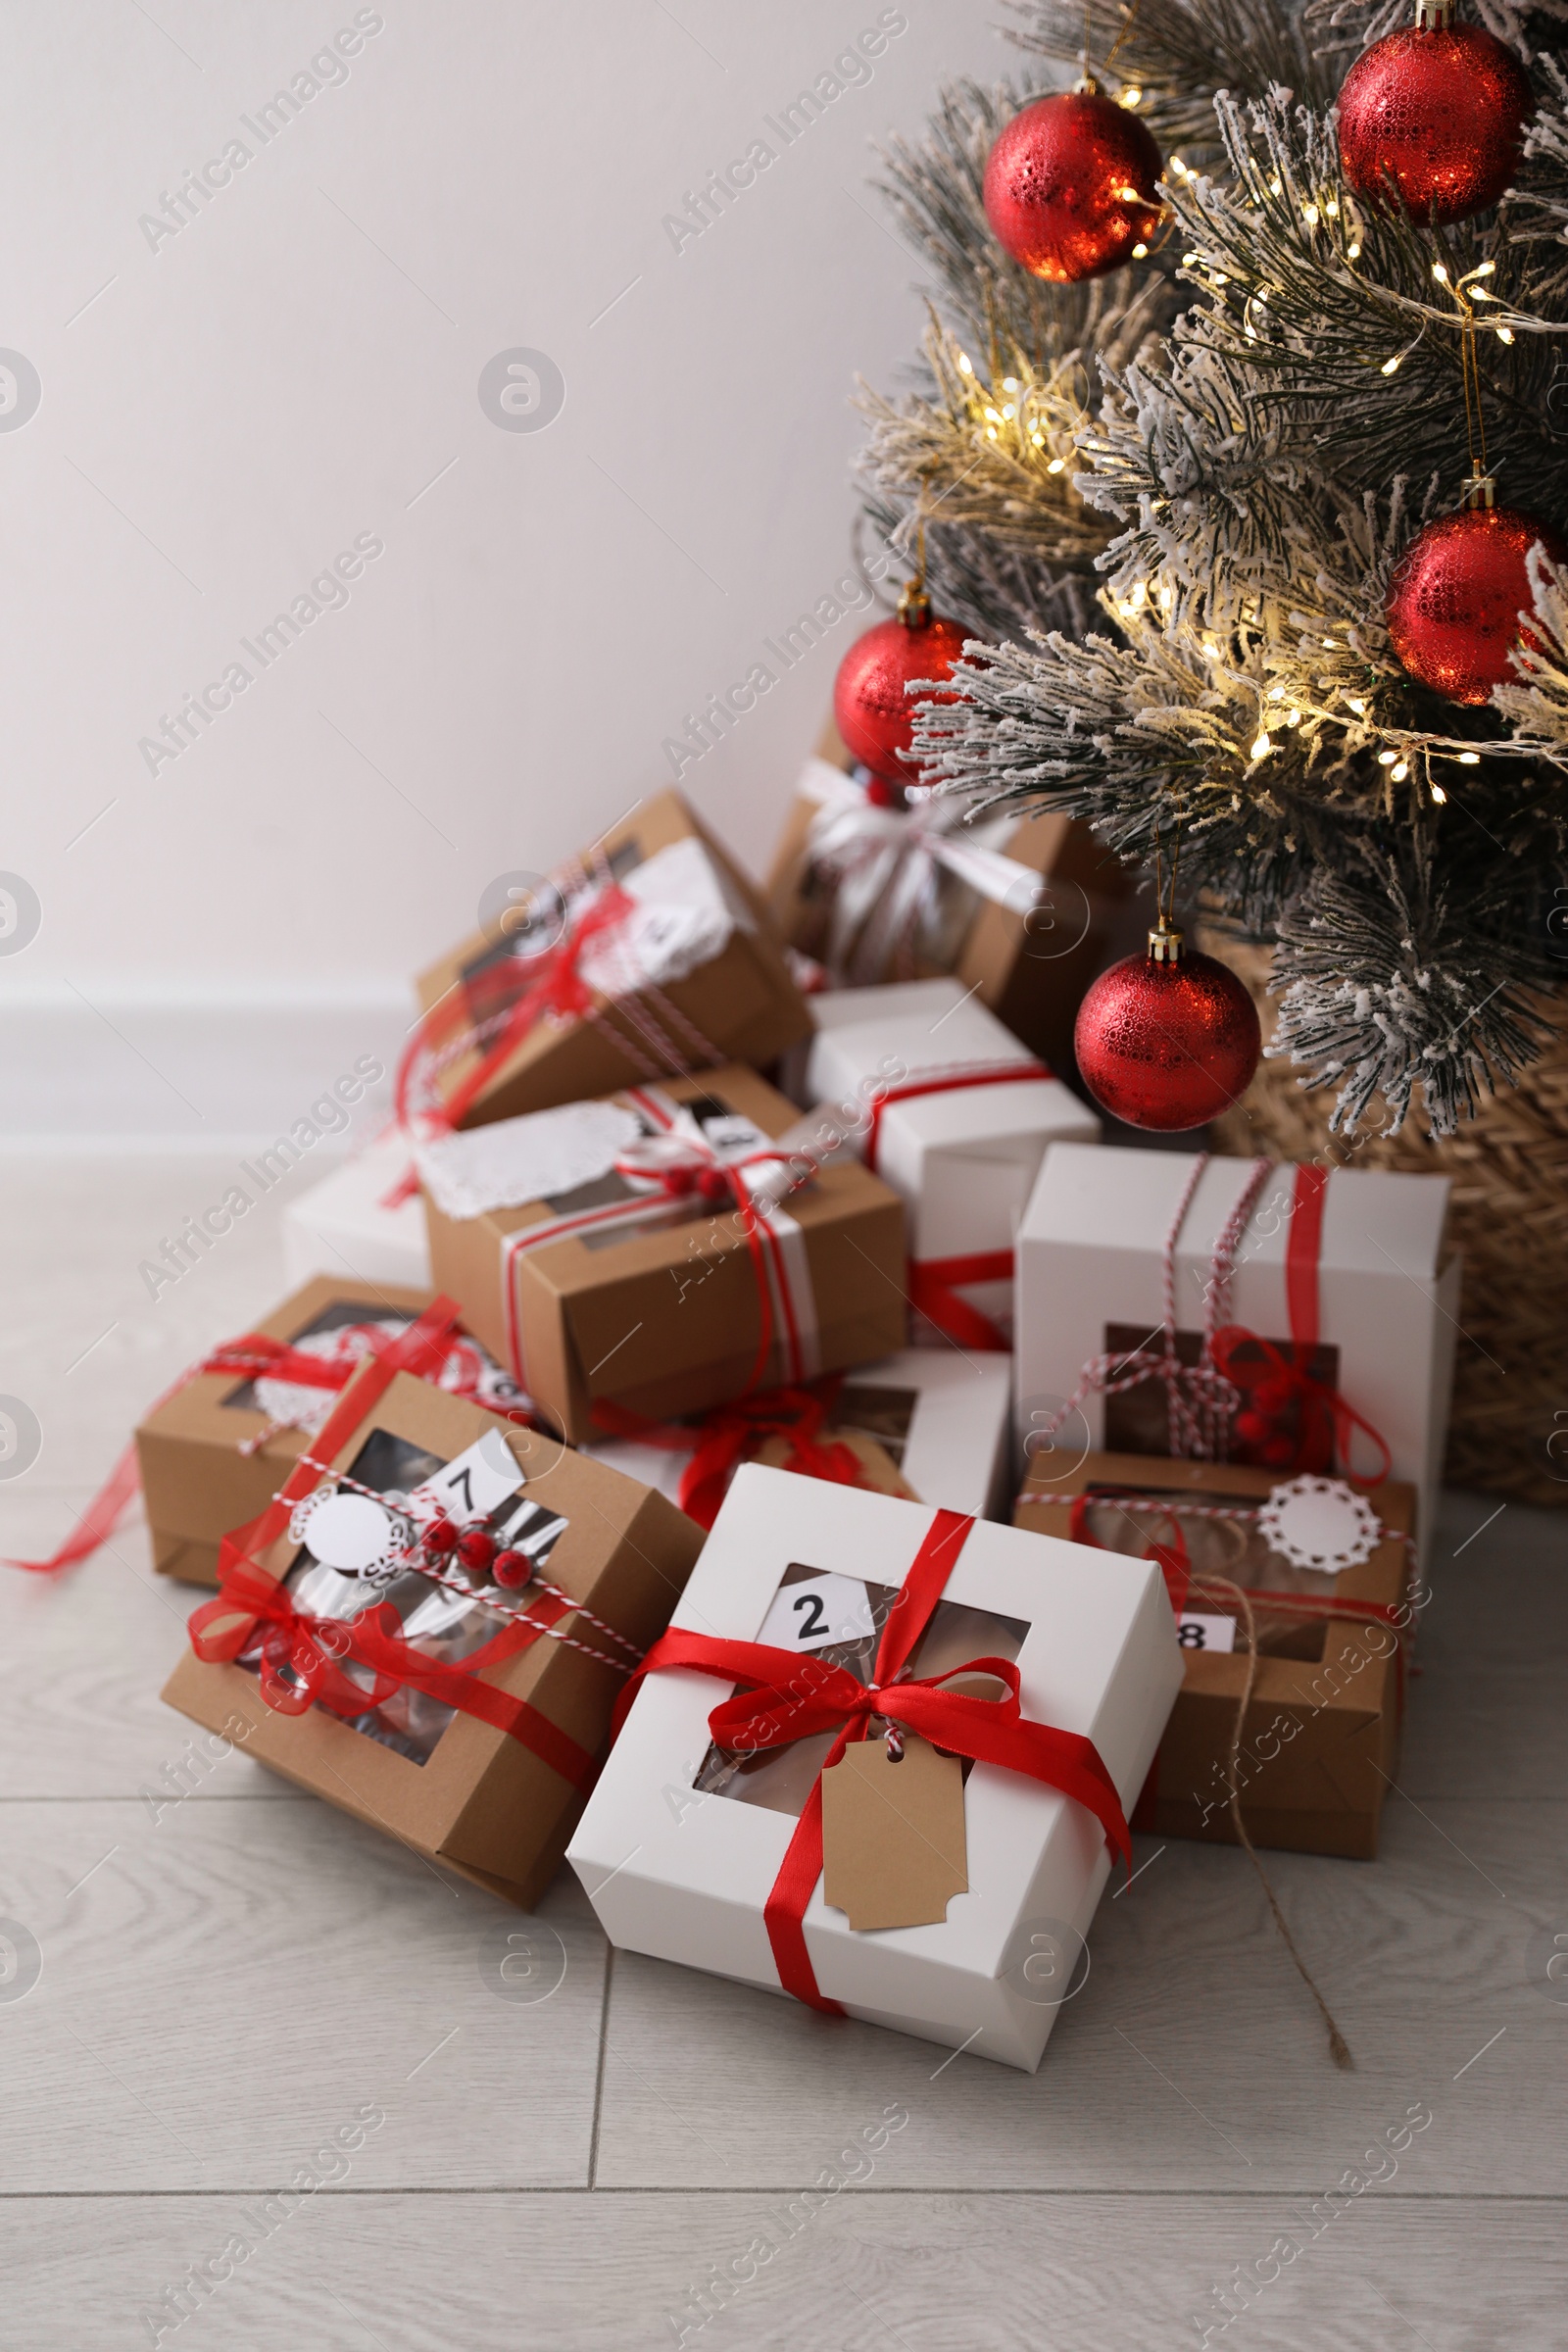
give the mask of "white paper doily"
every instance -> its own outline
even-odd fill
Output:
[[[566,1104],[453,1134],[420,1148],[416,1155],[420,1177],[440,1211],[452,1219],[466,1219],[567,1193],[609,1175],[618,1155],[642,1133],[636,1113],[611,1102],[584,1102]]]
[[[1304,1474],[1275,1487],[1258,1512],[1258,1530],[1271,1550],[1298,1569],[1335,1576],[1369,1559],[1382,1536],[1382,1526],[1368,1500],[1342,1481],[1312,1474]]]
[[[341,1574],[369,1580],[387,1573],[397,1555],[408,1547],[413,1532],[408,1519],[369,1495],[324,1487],[300,1502],[290,1516],[290,1539],[304,1545],[318,1563]]]

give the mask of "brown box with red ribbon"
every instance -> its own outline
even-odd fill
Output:
[[[444,1137],[418,1151],[435,1281],[463,1302],[465,1317],[571,1444],[590,1440],[600,1399],[660,1422],[703,1412],[752,1390],[790,1386],[890,1353],[904,1340],[904,1215],[898,1197],[857,1161],[819,1167],[807,1148],[792,1149],[793,1107],[751,1070],[733,1066]]]
[[[417,1327],[390,1351],[362,1362],[316,1440],[259,1522],[224,1541],[221,1590],[191,1617],[191,1645],[162,1693],[169,1703],[284,1776],[446,1869],[525,1906],[552,1878],[599,1767],[618,1690],[665,1623],[702,1546],[701,1532],[659,1494],[397,1367],[424,1360]]]
[[[313,1277],[245,1334],[220,1346],[151,1408],[136,1430],[134,1443],[156,1568],[161,1574],[207,1587],[217,1586],[220,1544],[226,1533],[262,1512],[288,1470],[322,1423],[355,1365],[373,1346],[406,1330],[431,1303],[435,1294],[333,1276]],[[458,1327],[449,1334],[431,1376],[454,1391],[502,1413],[523,1413],[527,1399],[485,1348]]]
[[[1308,1473],[1290,1478],[1243,1464],[1155,1459],[1140,1454],[1089,1453],[1069,1469],[1050,1450],[1032,1466],[1013,1515],[1017,1527],[1160,1562],[1177,1615],[1185,1670],[1183,1687],[1134,1815],[1133,1826],[1163,1837],[1237,1842],[1228,1758],[1245,1699],[1235,1789],[1247,1835],[1256,1846],[1364,1859],[1376,1856],[1382,1803],[1396,1771],[1409,1653],[1424,1593],[1414,1572],[1415,1491],[1393,1481],[1359,1494],[1346,1482]]]
[[[1053,812],[964,824],[962,804],[943,800],[905,805],[902,791],[858,769],[831,721],[799,782],[765,883],[766,898],[779,933],[794,949],[823,964],[835,988],[952,973],[1037,1054],[1069,1069],[1076,1009],[1090,981],[1117,955],[1138,944],[1134,883],[1120,863],[1081,823]]]
[[[550,877],[514,877],[479,932],[418,976],[422,1016],[399,1075],[399,1108],[407,1124],[468,1127],[606,1093],[631,1080],[676,1075],[731,1061],[768,1063],[808,1029],[808,1018],[762,900],[677,792],[639,803],[572,864]]]

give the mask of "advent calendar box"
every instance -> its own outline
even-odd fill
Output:
[[[1210,1320],[1241,1405],[1214,1433],[1219,1450],[1255,1466],[1389,1476],[1416,1489],[1422,1555],[1431,1543],[1457,1340],[1460,1264],[1446,1238],[1447,1179],[1438,1175],[1280,1164],[1061,1142],[1048,1152],[1018,1234],[1016,1364],[1021,1438],[1028,1448],[1055,1415],[1067,1414],[1055,1442],[1070,1450],[1172,1453],[1172,1419],[1165,1381],[1151,1377],[1129,1386],[1113,1367],[1164,1353],[1165,1253],[1170,1252],[1177,1360],[1189,1373],[1199,1364]]]
[[[775,1991],[814,1992],[858,2017],[1033,2072],[1110,1869],[1105,1809],[1114,1796],[1127,1808],[1142,1786],[1183,1674],[1169,1604],[1157,1567],[918,1505],[748,1465],[739,1471],[672,1622],[669,1642],[640,1685],[568,1854],[612,1942]],[[887,1884],[887,1866],[918,1876],[932,1846],[901,1814],[868,1854],[830,1828],[825,1878],[811,1883],[812,1789],[832,1749],[834,1718],[874,1683],[887,1689],[890,1714],[911,1715],[956,1668],[990,1661],[960,1686],[983,1725],[957,1733],[928,1712],[933,1740],[987,1745],[1005,1712],[994,1667],[1013,1661],[1024,1719],[1075,1737],[1058,1746],[1082,1763],[1081,1798],[997,1762],[974,1762],[966,1775],[906,1726],[896,1766],[878,1713],[858,1765],[925,1785],[934,1760],[947,1774],[939,1889]],[[772,1931],[764,1918],[791,1846],[808,1856]],[[926,1925],[853,1927],[891,1908],[922,1910]],[[723,1745],[710,1718],[733,1698],[746,1719]],[[710,1643],[722,1661],[716,1673],[677,1661]],[[911,1682],[892,1687],[890,1642],[906,1651]]]
[[[221,1538],[263,1511],[290,1468],[324,1423],[351,1370],[377,1343],[406,1332],[432,1303],[435,1294],[328,1273],[314,1275],[247,1334],[214,1352],[210,1364],[153,1406],[137,1428],[134,1441],[156,1569],[182,1582],[216,1587]],[[458,1329],[444,1341],[429,1377],[504,1415],[525,1416],[528,1400],[478,1341]],[[267,1361],[267,1343],[279,1351],[275,1361]],[[334,1386],[300,1379],[301,1370]]]
[[[819,1440],[824,1447],[847,1442],[860,1461],[860,1484],[975,1516],[1002,1516],[1011,1450],[1011,1371],[1009,1358],[994,1354],[966,1355],[952,1349],[908,1348],[850,1372],[841,1381],[815,1384],[824,1401]],[[680,1501],[687,1468],[725,1412],[716,1417],[596,1441],[584,1450]],[[737,1446],[734,1457],[801,1473],[803,1466],[784,1435],[766,1436],[767,1414],[762,1412],[757,1438]],[[789,1399],[763,1399],[759,1405],[791,1410]]]
[[[463,1303],[466,1319],[572,1444],[592,1440],[599,1400],[662,1421],[704,1411],[756,1387],[795,1383],[885,1354],[903,1339],[903,1213],[898,1198],[853,1159],[794,1182],[786,1149],[795,1121],[790,1104],[752,1071],[733,1066],[452,1135],[418,1152],[436,1281]]]
[[[457,1875],[526,1906],[554,1876],[604,1748],[615,1697],[637,1658],[662,1630],[702,1544],[701,1532],[663,1498],[560,1445],[372,1359],[357,1372],[318,1439],[327,1475],[299,1462],[214,1599],[191,1618],[191,1645],[164,1689],[164,1700],[212,1731],[224,1730],[257,1760]],[[461,1536],[461,1548],[424,1539],[438,1521]]]
[[[939,979],[825,994],[812,1004],[817,1026],[805,1065],[806,1098],[823,1108],[824,1120],[846,1125],[852,1145],[905,1201],[909,1225],[908,1288],[913,1308],[948,1339],[969,1348],[1004,1347],[1011,1327],[1014,1238],[1048,1147],[1061,1140],[1093,1145],[1101,1131],[1096,1116],[955,979]]]
[[[1185,1679],[1132,1823],[1159,1837],[1238,1842],[1229,1801],[1229,1754],[1248,1682],[1247,1619],[1250,1610],[1260,1652],[1242,1729],[1237,1775],[1243,1820],[1254,1845],[1362,1859],[1376,1855],[1383,1802],[1396,1775],[1409,1656],[1425,1592],[1414,1573],[1415,1494],[1409,1486],[1390,1481],[1358,1496],[1342,1482],[1307,1476],[1293,1481],[1241,1465],[1093,1453],[1074,1462],[1052,1452],[1031,1466],[1013,1514],[1016,1526],[1140,1557],[1159,1544],[1171,1560]]]
[[[423,1214],[408,1139],[396,1128],[377,1138],[286,1205],[282,1221],[285,1280],[296,1287],[316,1275],[347,1276],[363,1283],[430,1288],[430,1265]]]
[[[680,796],[671,790],[638,804],[582,855],[421,974],[416,984],[423,1018],[405,1091],[412,1111],[432,1106],[442,1122],[466,1128],[606,1093],[637,1076],[682,1073],[734,1060],[765,1064],[806,1032],[808,1018],[760,898]]]
[[[831,723],[816,756],[806,762],[768,874],[765,894],[780,935],[796,950],[825,966],[830,987],[861,987],[907,976],[953,975],[1037,1053],[1068,1068],[1077,1005],[1095,974],[1136,943],[1135,882],[1116,858],[1080,822],[1055,813],[990,813],[969,824],[960,799],[891,793],[857,765]]]

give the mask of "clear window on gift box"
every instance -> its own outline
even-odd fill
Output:
[[[454,1553],[444,1560],[441,1583],[402,1563],[372,1575],[346,1574],[319,1562],[302,1545],[281,1580],[298,1609],[317,1618],[349,1621],[368,1607],[387,1602],[398,1614],[403,1639],[441,1664],[458,1665],[506,1628],[517,1607],[527,1607],[527,1587],[502,1592],[484,1573],[469,1571]],[[403,1687],[361,1715],[341,1718],[352,1728],[417,1764],[425,1763],[457,1710],[423,1693]],[[372,1430],[346,1471],[347,1478],[384,1497],[393,1509],[405,1504],[413,1491],[447,1467],[447,1458],[383,1429]],[[522,1552],[540,1572],[569,1522],[520,1490],[471,1524],[488,1530],[499,1546]],[[340,1669],[350,1681],[370,1684],[370,1673],[345,1658]],[[255,1671],[261,1662],[260,1639],[237,1661]]]
[[[553,888],[541,894],[534,909],[526,913],[520,908],[500,937],[459,969],[469,1019],[477,1025],[508,1012],[529,984],[531,961],[560,939],[564,902]],[[594,882],[601,881],[606,870],[616,883],[645,860],[645,853],[634,837],[595,860]]]
[[[863,1686],[871,1684],[880,1637],[899,1592],[898,1589],[793,1562],[786,1570],[758,1640],[844,1668]],[[721,1795],[799,1818],[833,1744],[834,1734],[821,1732],[777,1748],[737,1755],[710,1743],[692,1784],[696,1792]],[[982,1656],[1015,1659],[1028,1633],[1028,1622],[945,1599],[939,1601],[906,1668],[909,1677],[934,1677]],[[870,1718],[871,1737],[879,1736],[882,1718]]]
[[[287,1346],[330,1361],[338,1351],[331,1344],[331,1335],[350,1329],[372,1330],[394,1339],[417,1319],[413,1311],[357,1300],[332,1301],[288,1335]],[[320,1425],[335,1402],[335,1392],[316,1389],[275,1376],[262,1374],[245,1380],[221,1399],[222,1408],[262,1411],[296,1426]],[[463,1390],[488,1408],[502,1412],[528,1408],[529,1400],[518,1383],[475,1341],[464,1334],[448,1353],[454,1371],[463,1369],[458,1357],[466,1350],[471,1384]],[[444,1376],[440,1385],[455,1385]]]
[[[1227,1359],[1228,1374],[1240,1391],[1240,1401],[1227,1434],[1227,1457],[1250,1466],[1268,1467],[1274,1459],[1270,1445],[1300,1470],[1323,1472],[1332,1467],[1332,1424],[1321,1415],[1304,1434],[1300,1425],[1301,1402],[1278,1379],[1278,1364],[1295,1365],[1298,1353],[1290,1339],[1240,1341]],[[1109,1452],[1168,1455],[1171,1449],[1168,1398],[1162,1382],[1152,1378],[1105,1398],[1103,1446]],[[1119,1357],[1163,1348],[1161,1333],[1134,1325],[1110,1323],[1103,1328],[1103,1352]],[[1311,1384],[1330,1393],[1338,1388],[1341,1352],[1336,1345],[1319,1343],[1300,1364]],[[1183,1366],[1194,1367],[1202,1359],[1203,1338],[1199,1332],[1180,1330],[1175,1335],[1176,1354]],[[1250,1429],[1254,1417],[1267,1425],[1267,1440],[1255,1440]]]
[[[839,1392],[831,1414],[834,1429],[873,1440],[890,1457],[896,1466],[901,1468],[919,1396],[915,1389],[848,1380]]]
[[[1174,1514],[1195,1578],[1214,1575],[1246,1589],[1251,1598],[1260,1653],[1311,1661],[1321,1658],[1328,1629],[1322,1621],[1303,1623],[1287,1615],[1271,1616],[1266,1602],[1269,1592],[1332,1597],[1338,1590],[1338,1575],[1296,1567],[1269,1548],[1253,1519],[1210,1518],[1194,1513],[1192,1493],[1091,1483],[1087,1533],[1097,1546],[1135,1557],[1147,1557],[1151,1544],[1172,1544],[1172,1503],[1186,1505]],[[1224,1644],[1183,1637],[1186,1647],[1246,1646],[1236,1604],[1221,1592],[1193,1592],[1182,1618],[1224,1620],[1237,1629]],[[1256,1513],[1256,1495],[1203,1490],[1200,1500],[1206,1506]]]

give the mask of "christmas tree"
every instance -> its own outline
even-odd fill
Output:
[[[1004,84],[945,90],[926,141],[886,151],[882,185],[934,283],[919,385],[896,398],[866,393],[865,503],[874,524],[919,554],[933,603],[971,632],[953,699],[921,703],[914,739],[927,781],[986,808],[1051,807],[1083,817],[1117,856],[1169,872],[1232,935],[1273,946],[1279,1052],[1337,1094],[1336,1127],[1397,1126],[1418,1105],[1441,1136],[1542,1052],[1568,821],[1568,74],[1546,47],[1568,1],[1480,0],[1486,25],[1448,24],[1447,0],[1423,0],[1419,30],[1402,0],[1091,2],[1086,16],[1055,0],[1019,0],[1009,37],[1035,65]],[[1122,222],[1121,266],[1062,283],[1009,257],[986,209],[987,163],[1006,127],[1063,79],[1078,66],[1159,145],[1163,214]],[[1401,147],[1400,127],[1424,107],[1435,120]]]

